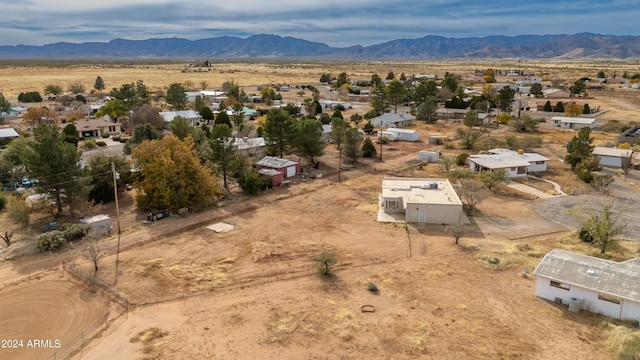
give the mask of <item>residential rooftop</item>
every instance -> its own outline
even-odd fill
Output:
[[[405,204],[414,203],[441,204],[463,205],[452,185],[447,179],[427,178],[394,178],[384,178],[382,181],[382,194],[384,198],[403,197]]]

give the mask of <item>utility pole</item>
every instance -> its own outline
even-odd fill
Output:
[[[117,246],[116,255],[115,278],[115,284],[117,284],[119,268],[119,254],[120,248],[121,232],[119,216],[119,206],[117,186],[117,180],[119,179],[119,175],[116,171],[113,161],[111,164],[112,168],[113,178],[114,192],[116,208],[117,232]]]

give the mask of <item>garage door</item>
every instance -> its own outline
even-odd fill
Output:
[[[296,166],[291,166],[287,168],[287,177],[291,177],[296,175]]]

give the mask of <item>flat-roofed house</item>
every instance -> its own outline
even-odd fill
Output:
[[[491,171],[499,169],[505,169],[508,177],[521,177],[525,176],[529,173],[546,171],[549,159],[537,153],[532,153],[518,152],[507,149],[493,149],[491,154],[482,154],[472,155],[467,159],[471,172]]]
[[[370,122],[374,127],[391,128],[400,128],[408,126],[412,124],[415,118],[415,117],[409,114],[403,114],[385,113],[382,115],[371,119]]]
[[[592,118],[570,117],[557,116],[550,118],[553,122],[554,127],[569,129],[579,129],[585,127],[594,128],[596,119]]]
[[[537,278],[536,289],[536,295],[541,298],[549,300],[559,304],[568,304],[571,311],[577,312],[582,309],[623,320],[640,320],[640,259],[636,258],[622,262],[618,262],[589,256],[558,249],[554,249],[545,255],[533,272]]]
[[[461,202],[451,183],[446,179],[412,178],[403,178],[387,177],[382,180],[382,191],[379,197],[379,203],[378,222],[399,222],[441,224],[459,224],[463,219]]]

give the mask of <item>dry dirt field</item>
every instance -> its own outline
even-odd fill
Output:
[[[328,146],[320,168],[321,178],[302,181],[249,199],[234,193],[218,208],[184,217],[175,216],[148,226],[139,226],[141,215],[130,200],[122,203],[127,219],[121,249],[117,289],[131,304],[128,314],[117,318],[75,358],[90,359],[571,359],[611,359],[623,338],[637,331],[588,313],[575,314],[535,296],[535,278],[522,275],[525,269],[532,270],[546,252],[557,247],[590,254],[594,252],[576,238],[574,228],[542,217],[546,201],[503,189],[484,202],[458,246],[444,225],[403,226],[376,222],[378,190],[383,176],[442,177],[439,165],[414,166],[418,149],[430,149],[453,155],[461,151],[426,145],[428,134],[451,135],[458,125],[418,125],[422,142],[385,145],[382,162],[366,158],[356,169],[342,172],[338,183],[336,150]],[[0,252],[0,309],[11,309],[0,314],[0,338],[60,338],[63,344],[115,305],[104,295],[79,284],[59,266],[62,260],[72,260],[88,271],[90,267],[78,248],[54,255],[34,255],[27,251],[36,233],[15,227],[3,213],[0,229],[18,229],[15,245]],[[412,73],[459,72],[491,66],[486,64],[445,62],[436,64],[388,63],[336,64],[216,64],[209,73],[181,73],[184,64],[117,67],[109,64],[72,67],[24,71],[24,78],[13,81],[16,68],[0,68],[0,77],[6,94],[27,90],[17,85],[56,82],[83,81],[89,89],[98,74],[105,79],[108,88],[141,78],[151,87],[161,87],[175,81],[207,81],[215,88],[231,78],[244,86],[265,83],[316,83],[321,73],[347,71],[351,77],[368,78],[373,71],[384,77],[388,71]],[[573,133],[542,128],[543,146],[539,151],[552,159],[548,176],[578,197],[591,191],[573,179],[568,167],[557,160]],[[115,277],[115,236],[99,242],[108,254],[101,262],[99,277],[112,285]],[[334,251],[338,257],[334,276],[325,280],[316,274],[313,258],[323,251]],[[607,114],[613,119],[632,121],[640,108],[635,102],[619,99]],[[45,358],[57,349],[36,352],[0,350],[0,359]],[[632,245],[613,251],[612,257],[638,256],[638,247]],[[229,233],[215,233],[206,227],[222,221],[236,228]],[[611,141],[611,135],[595,134],[598,142]],[[576,64],[552,64],[558,68],[575,69]],[[490,65],[496,68],[521,68],[515,64]],[[367,290],[369,282],[378,285],[377,294]],[[590,75],[601,68],[596,64],[588,64]],[[500,258],[499,266],[488,263],[488,257]],[[362,305],[371,305],[375,312],[362,312]],[[503,137],[504,129],[491,134]]]

